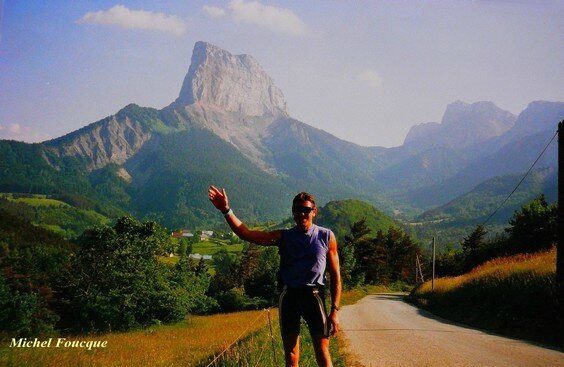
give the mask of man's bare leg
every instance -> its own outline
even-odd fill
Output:
[[[299,365],[300,349],[299,342],[300,338],[299,335],[293,334],[286,334],[282,336],[286,365],[286,367],[298,367]]]
[[[312,336],[313,345],[315,353],[316,360],[319,367],[333,367],[330,354],[329,349],[329,338],[322,336]]]

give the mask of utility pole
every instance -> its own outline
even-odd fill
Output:
[[[416,255],[415,268],[415,283],[417,286],[418,282],[418,255]]]
[[[421,262],[419,259],[419,257],[417,253],[416,255],[415,272],[416,280],[416,284],[423,283],[425,282],[424,277],[422,271]]]
[[[434,290],[435,271],[435,261],[436,249],[435,238],[433,235],[432,240],[432,290]]]
[[[558,227],[557,248],[556,275],[556,280],[560,301],[564,302],[564,119],[558,125],[558,219],[557,223]]]

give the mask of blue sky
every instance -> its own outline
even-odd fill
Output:
[[[290,1],[30,1],[0,0],[0,137],[33,142],[60,136],[115,113],[130,102],[160,109],[176,99],[188,67],[194,42],[201,40],[210,42],[235,54],[247,53],[254,56],[285,94],[291,116],[349,141],[368,146],[400,146],[410,127],[421,122],[440,121],[446,105],[458,99],[468,103],[489,100],[516,115],[534,100],[564,101],[564,1]]]

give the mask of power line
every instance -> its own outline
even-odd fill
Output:
[[[499,211],[512,195],[518,188],[532,170],[535,165],[539,160],[552,142],[558,134],[558,129],[556,132],[533,163],[529,169],[521,179],[519,182],[511,192],[499,206],[495,209],[493,213],[489,215],[487,219],[482,223],[482,226],[485,226],[488,221]]]

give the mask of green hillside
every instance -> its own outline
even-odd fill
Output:
[[[316,221],[318,224],[332,229],[336,237],[341,239],[350,232],[350,226],[355,222],[366,219],[366,225],[371,229],[373,234],[380,230],[385,232],[391,226],[400,226],[394,220],[369,204],[358,200],[348,199],[349,200],[333,201],[327,203],[324,207],[320,208]]]
[[[110,217],[115,218],[126,213],[125,209],[119,207],[102,195],[94,190],[89,181],[88,174],[83,161],[72,157],[61,158],[50,148],[42,144],[29,144],[14,141],[0,140],[0,173],[0,192],[37,193],[47,194],[84,209],[91,209]]]
[[[484,222],[502,203],[516,186],[523,174],[495,177],[479,185],[471,191],[440,207],[427,211],[419,216],[411,223],[411,227],[416,234],[417,238],[429,246],[434,235],[439,249],[448,244],[458,246],[460,241],[479,224]],[[551,184],[555,179],[556,173],[554,169],[545,168],[532,171],[528,177],[524,180],[518,189],[488,222],[487,230],[489,237],[502,232],[512,214],[526,203],[531,201],[541,193],[545,193],[549,201],[556,200],[556,187]]]
[[[513,174],[493,178],[479,185],[471,191],[442,206],[426,212],[419,216],[416,220],[421,222],[428,221],[442,220],[461,224],[474,223],[485,220],[504,200],[523,176],[523,174]],[[497,223],[506,223],[513,213],[525,203],[530,201],[541,193],[545,193],[549,197],[556,197],[555,193],[551,193],[545,186],[551,176],[556,174],[555,170],[546,168],[533,171],[524,181],[503,207],[491,220]]]
[[[170,228],[202,228],[221,223],[223,219],[211,205],[207,196],[207,191],[210,184],[226,188],[232,206],[237,213],[248,222],[258,220],[281,219],[287,212],[291,196],[298,189],[292,189],[293,185],[280,178],[266,173],[249,161],[235,148],[207,130],[194,129],[160,137],[160,142],[157,148],[145,147],[124,166],[133,178],[130,190],[132,198],[132,212],[139,216],[153,219]]]
[[[62,201],[47,197],[46,195],[0,193],[0,209],[20,219],[31,223],[39,227],[42,227],[58,234],[68,239],[77,237],[86,229],[98,225],[110,223],[110,219],[100,214],[93,210],[80,209]]]

